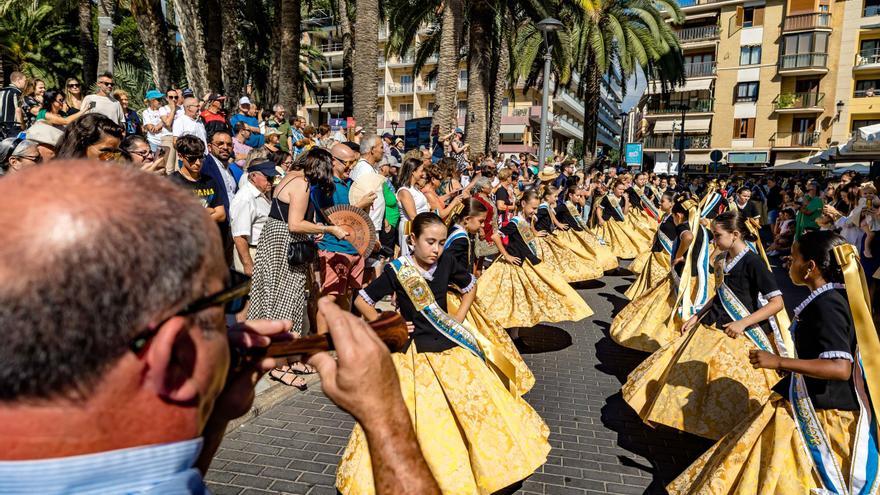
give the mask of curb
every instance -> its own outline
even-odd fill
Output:
[[[289,398],[294,397],[299,394],[304,394],[309,392],[313,386],[319,386],[320,380],[320,376],[316,373],[312,375],[303,375],[309,389],[302,391],[294,387],[285,385],[276,381],[270,381],[271,385],[262,391],[256,394],[254,401],[249,411],[240,417],[230,421],[226,431],[227,434],[233,431],[247,422],[255,418],[260,416],[277,404]]]

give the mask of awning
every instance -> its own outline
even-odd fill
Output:
[[[711,122],[711,117],[694,117],[685,119],[685,133],[704,133],[709,131]],[[656,134],[669,134],[673,132],[673,124],[675,123],[677,128],[680,126],[680,119],[672,119],[668,120],[660,120],[656,121],[653,131]]]
[[[526,132],[526,126],[523,124],[502,124],[500,127],[500,134],[522,134]]]
[[[714,79],[708,78],[701,78],[699,79],[688,79],[684,85],[672,88],[672,92],[684,92],[704,90],[710,90]],[[660,94],[662,89],[661,85],[657,82],[653,82],[648,85],[646,93],[649,94]]]
[[[827,169],[821,165],[811,164],[806,162],[805,159],[796,160],[792,161],[783,159],[776,159],[776,165],[767,169],[774,171],[815,171],[819,172]],[[780,165],[779,162],[787,162]]]

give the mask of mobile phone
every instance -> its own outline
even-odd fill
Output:
[[[88,106],[87,110],[93,110],[96,106],[96,102],[92,101]]]
[[[167,153],[168,149],[169,148],[162,146],[158,146],[157,149],[156,155],[157,159],[160,159],[165,157]]]

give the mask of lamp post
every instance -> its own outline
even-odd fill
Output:
[[[392,120],[390,124],[392,129],[392,133],[395,137],[396,135],[396,131],[399,126],[399,122],[395,120]]]
[[[621,119],[621,134],[619,146],[619,159],[622,159],[624,161],[624,165],[626,165],[626,161],[624,155],[624,144],[627,139],[627,122],[628,112],[620,112],[619,116]]]
[[[547,122],[549,102],[549,87],[551,67],[551,48],[548,34],[560,29],[564,26],[559,20],[548,17],[537,23],[537,27],[543,34],[545,51],[544,58],[543,90],[542,101],[540,126],[539,147],[538,154],[539,170],[544,167],[546,159],[547,129]]]
[[[682,113],[679,149],[677,177],[681,177],[682,176],[685,158],[685,123],[687,110],[689,110],[689,106],[683,103],[678,106],[678,108]]]

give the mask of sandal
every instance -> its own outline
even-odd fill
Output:
[[[269,375],[270,379],[277,381],[285,385],[294,387],[302,391],[307,391],[308,386],[304,379],[291,371],[290,367],[286,367],[282,368],[277,368],[270,371]]]
[[[309,375],[317,373],[317,370],[313,367],[307,364],[301,362],[297,362],[289,366],[289,370],[296,375]]]

